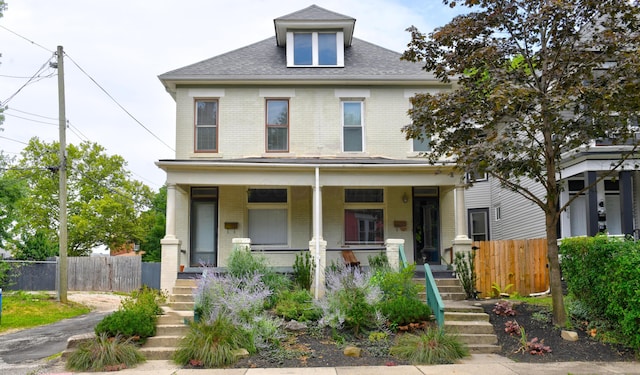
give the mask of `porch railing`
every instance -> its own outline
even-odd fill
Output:
[[[426,293],[427,305],[430,307],[434,314],[439,327],[444,327],[444,311],[445,307],[429,265],[424,263],[425,275]]]
[[[406,268],[408,266],[408,262],[406,258],[406,255],[404,251],[404,244],[400,244],[399,247],[399,255],[400,263],[399,265],[401,270]]]

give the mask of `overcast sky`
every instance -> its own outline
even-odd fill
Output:
[[[157,0],[6,0],[8,7],[0,21],[0,104],[8,101],[4,124],[0,128],[0,150],[11,156],[17,156],[30,138],[36,136],[47,142],[58,140],[58,106],[57,71],[49,67],[49,61],[55,61],[54,52],[60,44],[69,58],[64,61],[66,97],[66,115],[71,127],[67,131],[67,143],[78,144],[85,139],[102,145],[109,155],[122,155],[134,177],[156,190],[165,183],[165,173],[154,165],[155,160],[174,158],[175,138],[175,103],[156,77],[161,74],[250,44],[274,36],[274,19],[314,4],[356,19],[354,36],[398,52],[403,52],[410,38],[405,28],[415,24],[424,33],[449,21],[455,12],[437,0],[183,0],[179,1]],[[38,79],[24,86],[43,67]]]

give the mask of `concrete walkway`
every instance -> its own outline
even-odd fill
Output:
[[[172,361],[156,360],[149,361],[132,369],[121,370],[115,373],[121,375],[217,375],[274,375],[278,374],[291,375],[385,375],[416,375],[449,374],[462,375],[466,374],[479,375],[483,374],[498,375],[512,375],[517,374],[524,375],[611,374],[640,374],[640,362],[559,362],[540,364],[518,363],[501,356],[493,354],[477,354],[463,360],[458,364],[449,365],[377,367],[373,366],[361,367],[349,367],[283,368],[221,369],[182,369]],[[62,363],[43,373],[51,375],[73,374],[65,371]],[[115,372],[94,372],[92,373],[72,373],[76,375],[82,374],[91,375],[113,375]]]

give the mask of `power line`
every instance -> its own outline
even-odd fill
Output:
[[[19,110],[15,108],[11,107],[10,107],[6,110],[14,111],[29,115],[36,117],[38,117],[55,121],[59,120],[58,119],[57,117],[52,117],[40,115],[25,111]]]
[[[25,144],[23,145],[28,145],[28,143],[21,141],[6,137],[2,136],[0,136],[0,138],[4,139],[18,143]]]
[[[45,68],[45,67],[49,65],[51,58],[49,58],[38,70],[37,72],[28,79],[26,83],[21,86],[17,91],[8,98],[1,103],[0,104],[1,107],[3,107],[12,99],[23,89],[28,85],[37,81],[40,80],[35,78],[40,78],[39,75]],[[44,77],[47,78],[49,77]]]
[[[4,26],[0,25],[0,28],[4,29],[13,34],[25,40],[30,43],[43,49],[53,54],[55,51],[49,49],[15,32],[9,29]]]
[[[5,113],[6,116],[13,117],[21,119],[28,121],[54,126],[59,126],[56,124],[52,123],[38,120],[32,119],[25,117],[14,115],[13,114]]]
[[[137,123],[150,134],[154,137],[164,145],[174,152],[175,150],[154,133],[150,130],[135,117],[126,109],[111,95],[91,76],[83,69],[65,52],[65,54],[80,71],[84,74],[99,88],[120,108],[132,119]]]

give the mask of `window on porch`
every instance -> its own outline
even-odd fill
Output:
[[[248,232],[252,245],[259,246],[288,246],[288,208],[287,189],[248,189]]]
[[[383,189],[345,189],[344,234],[345,232],[345,245],[359,245],[374,244],[378,245],[384,243],[384,211],[382,205],[384,201]]]

